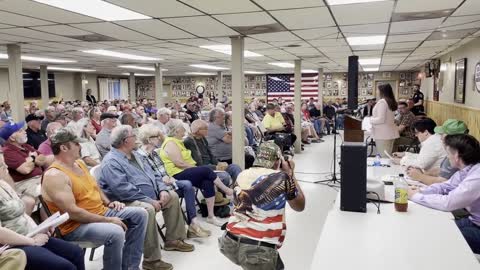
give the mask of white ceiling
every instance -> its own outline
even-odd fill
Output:
[[[407,70],[419,67],[427,60],[441,55],[480,36],[480,0],[387,0],[378,2],[329,6],[326,0],[237,0],[233,1],[205,0],[106,0],[111,3],[151,17],[146,20],[116,21],[109,22],[42,4],[29,0],[0,0],[0,53],[5,53],[5,44],[20,43],[24,54],[48,57],[78,60],[77,64],[63,65],[96,69],[99,73],[114,74],[131,71],[117,66],[124,64],[148,66],[151,62],[142,62],[87,54],[81,51],[92,49],[103,49],[165,59],[160,62],[168,70],[164,75],[179,75],[189,71],[203,71],[188,66],[192,64],[208,64],[230,67],[230,56],[205,49],[198,46],[230,44],[230,36],[240,35],[237,27],[245,28],[266,25],[276,25],[278,32],[247,35],[245,39],[245,48],[264,56],[245,59],[245,69],[267,72],[289,72],[293,70],[280,68],[267,64],[276,61],[290,61],[303,58],[303,68],[323,68],[327,71],[347,71],[347,57],[354,54],[361,58],[382,57],[381,70]],[[344,37],[365,36],[370,35],[388,35],[384,44],[365,46],[349,46]],[[109,37],[113,41],[89,42],[80,40],[74,37],[95,34]],[[36,67],[39,63],[25,62],[25,67]],[[420,15],[442,14],[436,17],[414,17]],[[6,66],[6,60],[0,60],[0,66]]]

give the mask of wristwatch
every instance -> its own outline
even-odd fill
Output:
[[[36,157],[33,155],[29,156],[32,158],[33,163],[35,163]]]

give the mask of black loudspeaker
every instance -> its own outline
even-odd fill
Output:
[[[357,109],[358,105],[358,71],[359,67],[358,60],[358,56],[353,55],[355,56],[349,56],[348,59],[348,109],[353,111]]]
[[[341,147],[341,182],[340,205],[340,209],[343,211],[362,212],[366,212],[366,206],[367,200],[366,196],[367,190],[367,146],[362,142],[344,142]]]

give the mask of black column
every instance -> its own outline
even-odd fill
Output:
[[[353,110],[357,109],[358,103],[358,56],[349,56],[348,61],[348,108],[349,110]]]

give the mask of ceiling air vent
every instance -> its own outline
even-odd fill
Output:
[[[92,34],[88,35],[72,36],[67,36],[70,38],[76,39],[81,41],[94,42],[113,41],[118,41],[120,40],[111,37],[99,34]]]
[[[450,15],[455,9],[446,9],[442,10],[438,10],[425,12],[414,12],[398,13],[394,13],[392,17],[392,22],[409,21],[416,20],[433,19],[445,17]]]
[[[285,31],[287,30],[281,25],[277,23],[273,23],[275,24],[260,25],[254,26],[239,26],[231,27],[231,28],[240,33],[244,35],[248,35],[259,34],[269,33]]]

